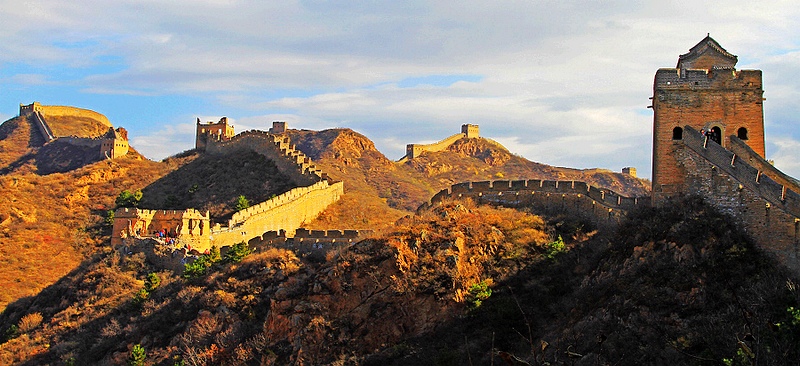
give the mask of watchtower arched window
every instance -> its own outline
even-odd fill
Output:
[[[683,129],[680,127],[675,127],[672,132],[672,139],[675,140],[682,140]]]
[[[742,140],[748,140],[748,132],[746,128],[742,127],[737,130],[737,137]]]
[[[711,132],[709,137],[710,139],[718,144],[721,144],[721,140],[722,132],[720,128],[721,127],[716,126],[711,128],[710,132]]]

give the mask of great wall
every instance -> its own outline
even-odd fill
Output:
[[[633,208],[666,205],[672,198],[687,195],[700,195],[707,201],[729,215],[747,231],[759,246],[795,272],[800,272],[800,182],[776,169],[765,157],[761,70],[735,70],[737,57],[727,52],[713,39],[706,37],[686,54],[680,55],[677,68],[660,68],[655,75],[651,108],[654,112],[652,195],[648,197],[628,197],[578,181],[518,180],[467,182],[456,184],[435,194],[427,205],[432,206],[452,198],[471,198],[479,202],[517,207],[528,207],[541,214],[570,214],[590,221],[599,227],[613,228]],[[286,122],[275,122],[268,132],[252,130],[236,135],[225,117],[218,122],[197,123],[196,149],[207,154],[234,154],[246,150],[254,151],[274,161],[279,170],[290,177],[299,187],[235,213],[226,224],[211,224],[210,216],[191,209],[176,211],[127,209],[117,209],[112,237],[112,244],[145,251],[149,242],[168,243],[155,234],[164,232],[177,238],[180,244],[172,249],[184,251],[179,256],[159,257],[175,266],[191,247],[203,251],[213,245],[223,248],[244,241],[254,249],[281,246],[309,253],[323,253],[338,245],[360,239],[373,232],[348,230],[308,231],[302,227],[343,195],[343,184],[332,180],[291,144],[285,133]],[[45,120],[46,113],[83,113],[76,109],[43,106],[34,103],[20,108],[20,115],[29,116],[46,142],[58,140],[73,144],[94,146],[116,134],[92,139],[53,135]],[[479,126],[465,124],[459,133],[432,144],[409,144],[401,163],[426,153],[445,150],[461,138],[479,138]],[[635,168],[628,167],[626,173],[635,175]]]
[[[461,132],[448,137],[438,142],[430,144],[408,144],[406,150],[406,155],[402,158],[398,160],[399,163],[403,163],[409,160],[417,157],[426,152],[436,152],[445,150],[457,141],[463,138],[479,138],[479,125],[465,124],[461,126]]]
[[[651,197],[626,197],[609,190],[595,187],[584,182],[576,181],[523,180],[507,181],[503,180],[459,183],[441,191],[432,197],[430,205],[434,205],[451,198],[470,198],[479,203],[489,203],[512,207],[529,207],[539,214],[547,214],[566,213],[591,221],[599,227],[614,227],[628,211],[637,207],[650,206]]]
[[[206,154],[235,156],[243,151],[253,151],[273,161],[279,170],[290,178],[298,186],[289,191],[234,213],[225,226],[220,223],[212,224],[208,213],[203,214],[192,209],[174,211],[121,208],[116,210],[112,232],[112,246],[139,247],[142,242],[168,244],[175,251],[180,249],[184,252],[179,257],[192,250],[203,252],[214,246],[224,249],[239,242],[246,242],[256,246],[268,232],[280,233],[290,243],[304,223],[310,222],[331,204],[339,200],[344,191],[342,182],[334,181],[316,167],[308,156],[297,150],[285,134],[285,122],[275,122],[270,130],[275,133],[252,130],[235,135],[233,127],[224,116],[219,122],[197,122],[196,150]],[[176,258],[172,253],[168,258]]]
[[[20,104],[19,116],[27,118],[33,122],[43,139],[45,144],[53,144],[62,143],[96,149],[97,153],[96,160],[118,158],[126,155],[129,150],[127,131],[122,127],[115,129],[105,116],[94,111],[66,106],[46,106],[34,101],[32,104],[26,105]],[[88,137],[70,136],[56,136],[46,121],[46,116],[65,116],[90,118],[108,127],[107,132],[101,136]]]

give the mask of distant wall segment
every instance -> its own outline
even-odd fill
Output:
[[[461,128],[461,133],[455,134],[435,143],[429,144],[408,144],[407,147],[405,156],[398,161],[403,162],[417,157],[426,152],[436,152],[445,150],[457,141],[463,138],[479,138],[479,125],[465,124]]]
[[[513,207],[531,207],[539,214],[568,213],[589,220],[600,226],[615,226],[629,210],[642,206],[650,206],[651,197],[626,197],[609,190],[595,187],[583,182],[575,181],[522,180],[508,181],[503,180],[459,183],[437,193],[431,200],[431,206],[449,198],[462,198],[467,197],[482,203],[490,203]]]

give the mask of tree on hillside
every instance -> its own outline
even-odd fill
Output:
[[[118,196],[115,201],[116,207],[137,207],[143,196],[142,190],[138,190],[134,192],[130,192],[129,190],[123,190]]]
[[[236,211],[240,211],[250,207],[250,204],[247,198],[243,195],[239,195],[236,200],[235,209]]]

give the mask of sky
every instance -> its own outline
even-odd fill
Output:
[[[69,105],[94,110],[106,115],[114,125],[127,128],[132,146],[149,158],[158,160],[194,147],[195,120],[214,121],[226,115],[239,131],[269,128],[272,121],[287,121],[290,128],[318,130],[345,126],[365,135],[391,160],[403,157],[406,143],[430,143],[459,132],[461,124],[480,124],[480,133],[532,161],[575,168],[604,168],[618,171],[627,166],[637,167],[639,177],[651,177],[652,111],[647,108],[656,69],[676,66],[677,58],[709,34],[728,51],[740,57],[736,68],[763,70],[767,156],[784,172],[800,178],[800,27],[800,7],[792,1],[691,2],[591,1],[338,1],[134,0],[126,1],[0,0],[0,122],[18,115],[19,104]]]

